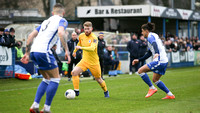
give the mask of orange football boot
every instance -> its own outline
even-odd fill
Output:
[[[149,90],[146,96],[144,97],[147,98],[151,96],[155,93],[157,92],[157,88],[153,89],[149,89]]]
[[[166,95],[167,96],[161,99],[175,99],[175,96],[173,94],[172,96]]]

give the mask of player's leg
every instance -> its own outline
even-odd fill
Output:
[[[71,74],[74,62],[73,58],[72,57],[70,64],[68,66],[68,81],[70,81],[72,76]]]
[[[50,112],[50,109],[52,101],[56,93],[57,89],[59,85],[60,79],[58,67],[55,68],[50,70],[41,70],[40,72],[44,73],[48,76],[50,77],[50,81],[48,87],[47,85],[46,94],[46,99],[44,107],[44,111],[49,112]]]
[[[168,95],[164,98],[162,99],[174,99],[175,97],[171,92],[166,86],[160,79],[160,78],[162,75],[155,73],[153,73],[153,82],[162,90]]]
[[[149,77],[146,72],[150,71],[150,68],[146,65],[142,66],[140,69],[139,67],[138,73],[145,83],[149,86],[149,90],[146,96],[145,97],[147,98],[151,96],[155,93],[157,92],[157,90],[154,86],[149,78]]]
[[[43,79],[39,86],[38,85],[38,89],[37,89],[35,97],[34,102],[31,107],[30,110],[31,113],[35,113],[34,112],[36,113],[39,112],[39,104],[42,97],[46,91],[48,85],[50,81],[49,79],[50,79],[43,71],[42,73],[39,69],[41,75],[42,74],[43,75]]]
[[[73,81],[72,79],[73,82],[74,90],[76,94],[76,96],[79,96],[79,77],[80,73],[81,73],[87,69],[88,68],[83,67],[82,62],[79,62],[75,68],[73,69],[72,73],[72,77]],[[83,68],[85,69],[82,69]]]
[[[99,63],[98,65],[93,66],[95,65],[93,65],[89,67],[89,69],[94,77],[95,77],[95,79],[99,84],[103,90],[104,91],[104,95],[107,99],[109,97],[109,93],[105,82],[101,77],[101,71]]]

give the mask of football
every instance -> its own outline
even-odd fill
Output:
[[[69,89],[65,92],[64,96],[68,99],[74,99],[75,98],[75,94],[74,90],[70,89]]]

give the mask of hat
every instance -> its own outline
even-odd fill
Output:
[[[9,31],[11,32],[15,32],[15,29],[11,27]]]
[[[4,31],[4,28],[2,27],[0,27],[0,31]]]
[[[5,29],[4,32],[9,32],[9,30],[7,29]]]
[[[104,37],[104,33],[102,32],[100,32],[99,35],[103,35]]]

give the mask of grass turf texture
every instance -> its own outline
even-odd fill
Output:
[[[148,90],[148,87],[142,80],[138,75],[126,75],[126,74],[115,77],[106,78],[106,83],[110,93],[110,98],[104,98],[103,92],[99,85],[92,78],[86,79],[81,79],[80,86],[80,96],[72,100],[67,100],[64,96],[64,92],[68,89],[73,89],[72,82],[68,82],[66,77],[61,79],[60,85],[54,99],[52,103],[51,111],[54,113],[118,113],[122,112],[125,113],[200,113],[200,81],[200,67],[192,67],[188,68],[168,69],[165,75],[161,79],[177,98],[174,100],[161,100],[162,97],[166,96],[166,94],[158,88],[158,92],[149,98],[144,98]],[[22,80],[14,79],[14,78],[12,79],[0,79],[0,113],[29,113],[29,108],[33,102],[37,88],[42,79]],[[44,96],[41,101],[40,106],[40,110],[43,107],[46,97]],[[149,73],[150,78],[152,78],[152,73]]]

